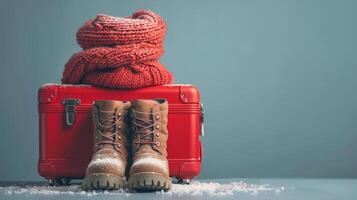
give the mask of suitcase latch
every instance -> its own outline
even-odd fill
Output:
[[[76,115],[76,106],[81,103],[79,99],[64,99],[63,98],[62,103],[65,107],[65,121],[67,126],[70,126],[74,124],[75,123]]]

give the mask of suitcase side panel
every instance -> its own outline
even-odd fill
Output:
[[[85,174],[85,170],[91,158],[93,142],[92,133],[92,127],[91,116],[91,102],[96,99],[108,99],[129,100],[137,98],[154,98],[163,97],[169,99],[169,112],[168,127],[169,131],[168,150],[168,156],[170,171],[170,176],[175,176],[183,178],[191,178],[198,175],[200,171],[201,156],[202,150],[198,134],[200,131],[200,118],[199,103],[188,103],[195,102],[194,97],[199,98],[197,90],[190,98],[190,93],[186,91],[187,97],[189,101],[181,100],[181,87],[158,87],[159,91],[154,92],[146,91],[138,91],[128,94],[122,91],[115,90],[105,91],[101,89],[89,87],[68,87],[64,89],[57,86],[50,85],[39,91],[39,106],[40,140],[40,157],[38,167],[39,174],[47,179],[59,177],[82,178]],[[64,122],[65,117],[64,108],[59,102],[64,98],[81,98],[81,104],[77,106],[76,122],[72,127],[67,127]]]
[[[76,126],[70,127],[66,127],[64,120],[64,112],[46,112],[40,113],[40,149],[38,169],[40,175],[48,179],[62,177],[80,177],[84,176],[84,170],[90,161],[93,142],[92,131],[92,127],[85,124],[92,124],[89,111],[87,112],[78,112],[76,119]]]

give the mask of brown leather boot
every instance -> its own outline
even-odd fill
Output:
[[[131,166],[128,184],[131,189],[151,191],[154,190],[169,190],[172,185],[169,175],[169,170],[167,158],[167,153],[166,149],[168,136],[167,124],[168,120],[167,116],[168,114],[168,102],[164,99],[158,99],[154,100],[138,100],[132,101],[131,118],[131,124],[133,132],[132,135],[132,145],[133,161]]]
[[[122,188],[126,185],[125,172],[127,164],[127,160],[128,154],[127,150],[129,142],[128,141],[128,132],[130,127],[128,126],[129,120],[128,110],[130,109],[130,102],[115,101],[107,100],[101,100],[95,102],[92,107],[93,122],[94,128],[94,150],[91,162],[89,164],[86,171],[86,176],[81,187],[86,190],[101,189],[117,189]]]

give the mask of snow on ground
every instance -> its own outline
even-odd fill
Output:
[[[226,183],[193,181],[190,185],[173,184],[173,188],[167,192],[156,192],[157,195],[175,195],[180,196],[185,195],[202,196],[200,195],[221,196],[231,196],[237,193],[244,193],[254,195],[264,192],[279,193],[286,189],[283,187],[274,187],[267,184],[249,184],[242,181],[232,182]],[[90,192],[86,192],[81,189],[79,185],[61,186],[54,187],[37,185],[11,186],[0,186],[0,195],[12,195],[16,194],[25,195],[70,195],[90,196],[103,195],[108,195],[129,196],[133,194],[128,190],[104,191],[105,192],[94,191]]]
[[[247,193],[252,195],[256,195],[260,192],[269,192],[280,193],[286,189],[283,187],[273,187],[266,184],[259,184],[261,185],[253,184],[249,184],[242,181],[234,182],[227,183],[223,184],[215,182],[205,182],[193,181],[190,185],[186,185],[174,184],[172,190],[165,192],[161,192],[161,194],[168,195],[200,195],[223,196],[230,196],[235,194],[233,193]]]
[[[72,195],[89,196],[93,196],[102,194],[109,195],[123,195],[128,196],[131,194],[130,193],[123,190],[107,191],[102,192],[98,191],[93,191],[89,192],[83,191],[80,187],[80,185],[60,186],[53,187],[49,186],[35,186],[28,185],[24,186],[6,186],[0,187],[0,196],[3,195],[11,195],[15,194],[28,195]]]

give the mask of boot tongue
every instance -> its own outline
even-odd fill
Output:
[[[112,101],[106,100],[102,100],[100,101],[96,101],[95,104],[99,110],[98,113],[100,122],[105,126],[113,125],[112,127],[105,128],[104,134],[108,134],[110,135],[112,134],[114,130],[114,123],[116,118],[114,117],[116,108],[117,109],[123,109],[124,105],[124,103],[120,101]]]
[[[101,101],[96,101],[95,104],[101,111],[112,111],[114,114],[114,112],[116,108],[121,109],[124,107],[124,102],[120,101],[103,100],[99,100]]]
[[[152,110],[154,106],[159,104],[158,102],[154,100],[139,99],[134,101],[133,100],[132,106],[136,111],[148,113],[148,114],[151,113]]]
[[[135,116],[143,120],[149,121],[152,120],[152,114],[154,106],[160,104],[155,100],[149,100],[143,99],[139,99],[132,102],[132,108],[134,109],[134,113],[136,110]],[[153,151],[150,144],[141,144],[141,148],[140,146],[141,151],[145,152],[149,152]],[[152,131],[154,127],[150,128],[148,128],[144,129],[144,132],[148,134],[148,133]]]

